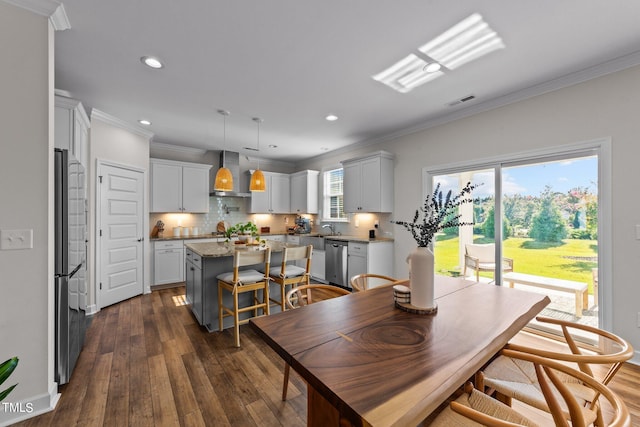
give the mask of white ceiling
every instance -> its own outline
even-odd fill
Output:
[[[632,0],[394,0],[234,0],[64,0],[64,5],[72,29],[56,33],[56,88],[66,90],[89,109],[95,108],[134,125],[141,118],[151,119],[155,142],[214,150],[225,149],[256,155],[242,148],[257,146],[257,126],[251,119],[256,116],[265,119],[260,128],[260,157],[292,161],[311,157],[355,143],[376,140],[434,124],[611,71],[640,63],[640,2]],[[403,95],[370,78],[476,11],[502,37],[505,47]],[[167,66],[160,70],[148,69],[139,60],[144,54],[161,58]],[[224,108],[232,113],[227,119],[227,142],[223,144],[222,117],[215,112]],[[476,95],[474,100],[451,107],[450,103],[469,95]],[[333,112],[340,120],[330,123],[323,118]]]

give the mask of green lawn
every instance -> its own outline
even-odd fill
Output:
[[[591,269],[597,267],[597,240],[582,240],[566,239],[561,244],[540,243],[528,238],[508,238],[504,243],[504,256],[514,259],[514,271],[562,279],[584,282],[589,283],[589,292],[592,293],[592,276]],[[459,241],[457,236],[449,238],[443,235],[438,235],[436,240],[435,257],[435,269],[437,274],[448,274],[458,266],[458,247]],[[493,242],[480,236],[474,236],[474,243],[488,243]],[[485,277],[493,277],[488,273],[480,273]]]

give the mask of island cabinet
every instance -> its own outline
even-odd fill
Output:
[[[290,201],[290,176],[286,174],[271,172],[264,172],[266,191],[262,192],[252,192],[252,196],[248,200],[248,213],[254,213],[282,214],[291,212]],[[247,171],[249,178],[248,183],[250,180],[250,176],[253,171]]]
[[[300,172],[294,173],[290,175],[291,185],[291,212],[299,214],[318,214],[318,183],[319,171],[311,170],[306,170]]]
[[[172,161],[157,159],[150,159],[150,166],[151,172],[150,191],[151,195],[150,212],[209,213],[209,171],[211,165]]]
[[[393,211],[393,154],[384,151],[380,151],[368,156],[343,161],[343,189],[344,211],[353,213],[370,212],[381,213]]]
[[[218,314],[218,289],[217,276],[222,273],[233,271],[233,254],[236,247],[225,242],[215,242],[211,243],[185,243],[186,293],[186,299],[199,324],[205,327],[210,332],[219,331]],[[282,242],[269,242],[272,251],[271,258],[271,268],[276,268],[282,261],[282,249],[289,244]],[[252,293],[239,294],[239,305],[249,305],[253,297]],[[225,305],[232,307],[232,295],[226,291],[223,295]],[[270,293],[279,296],[280,288],[278,284],[270,283]],[[233,317],[225,317],[224,322],[224,328],[233,327]],[[272,314],[280,311],[279,305],[274,305],[270,309]],[[239,314],[241,319],[249,318],[252,314],[248,312]],[[253,250],[251,249],[239,249],[243,250]]]

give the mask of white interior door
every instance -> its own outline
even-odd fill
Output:
[[[100,174],[102,178],[100,186],[100,219],[99,223],[100,255],[100,269],[99,300],[101,308],[143,293],[143,225],[144,175],[141,171],[129,169],[125,167],[102,164]]]

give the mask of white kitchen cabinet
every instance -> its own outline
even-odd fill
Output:
[[[150,191],[151,195],[150,212],[170,212],[209,213],[209,171],[211,165],[151,159],[151,178]]]
[[[55,148],[66,149],[86,168],[88,167],[89,151],[89,133],[90,123],[83,106],[79,101],[63,96],[55,95]]]
[[[185,264],[183,240],[172,240],[170,241],[158,241],[154,242],[153,264],[153,285],[157,285],[181,282],[185,280],[184,270]]]
[[[366,273],[383,275],[393,277],[393,242],[389,241],[381,242],[356,242],[350,241],[348,244],[348,277],[350,278],[356,275]]]
[[[290,175],[291,185],[291,212],[299,214],[318,214],[318,183],[319,171],[311,170],[306,170],[300,172],[294,173]]]
[[[344,208],[345,212],[357,213],[362,212],[393,212],[393,155],[387,152],[379,151],[369,156],[342,161],[344,175],[343,180],[344,187],[343,192]]]
[[[321,281],[325,281],[325,250],[315,250],[314,248],[312,255],[311,269],[310,273],[312,278]]]
[[[271,214],[290,213],[290,178],[288,174],[284,174],[271,172],[264,172],[266,191],[262,192],[251,192],[251,197],[248,202],[248,213],[267,213]],[[250,174],[254,171],[248,171],[250,182]]]

